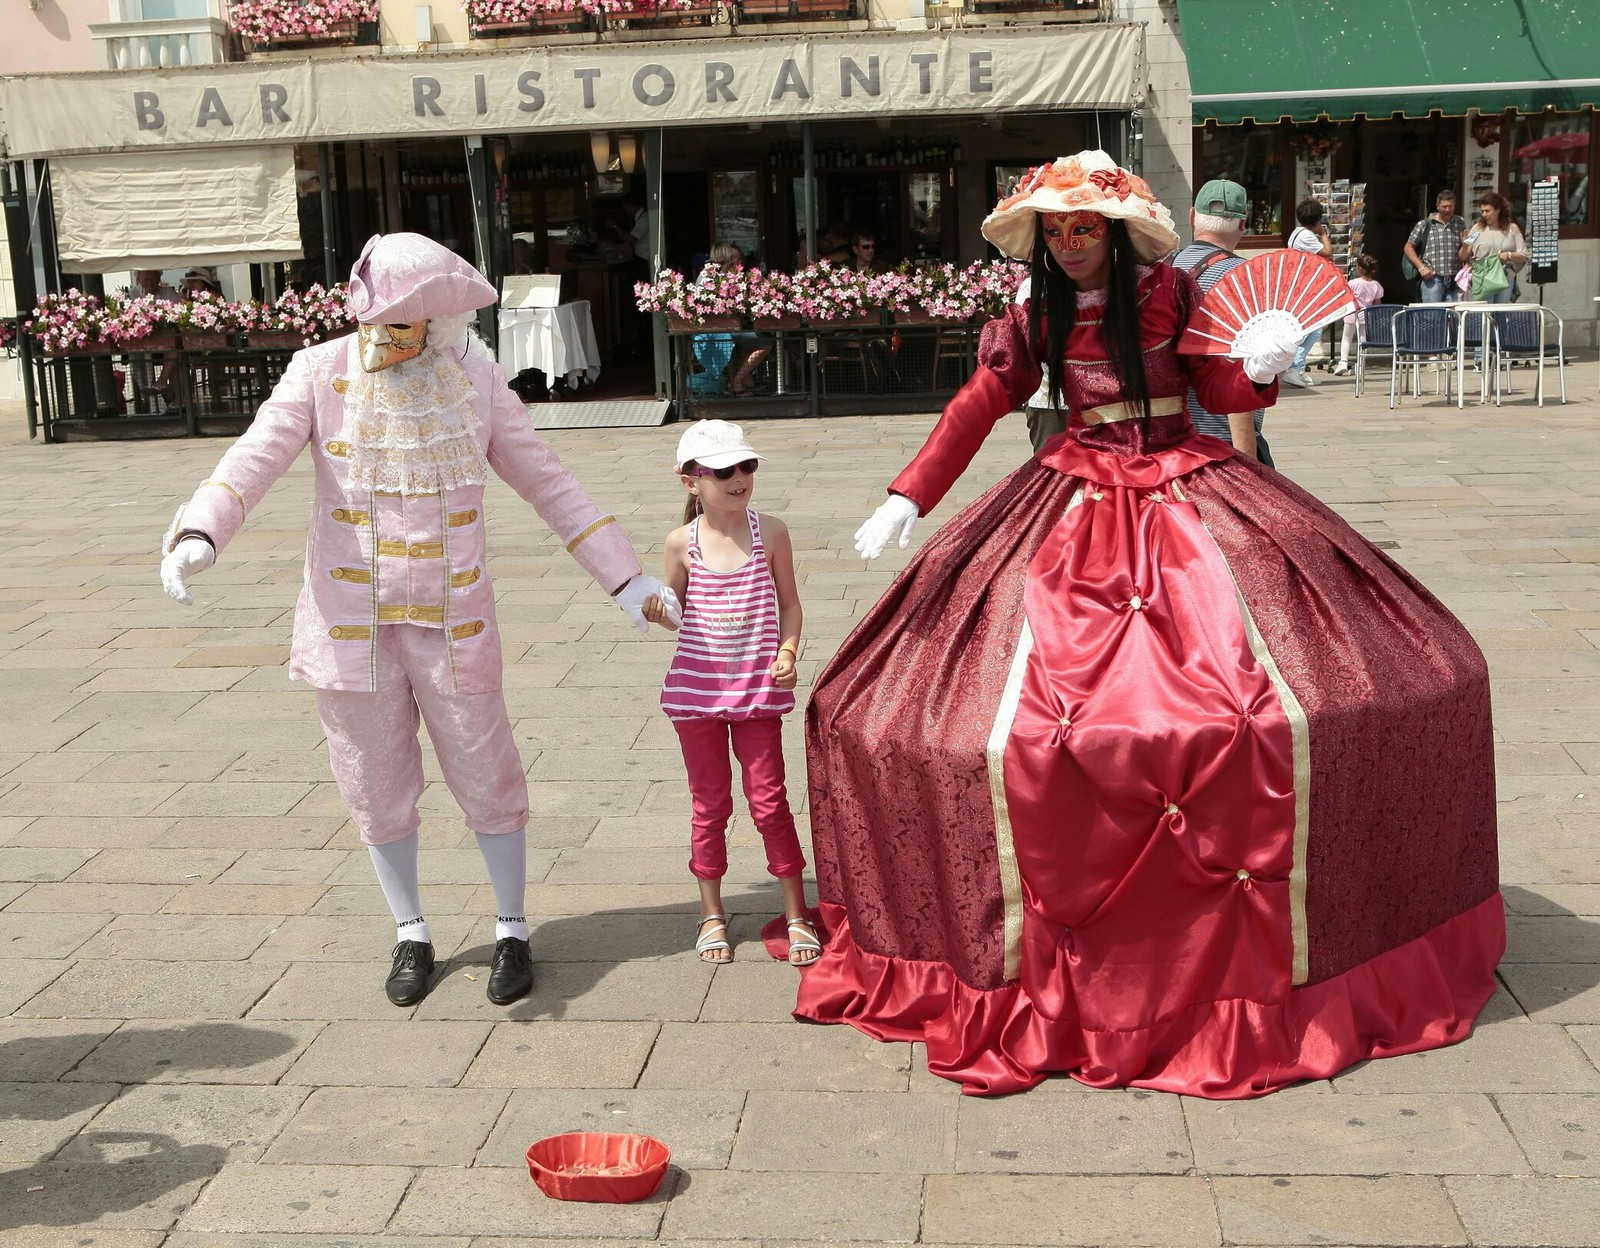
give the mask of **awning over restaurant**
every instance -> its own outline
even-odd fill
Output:
[[[864,122],[914,116],[1061,110],[1126,110],[1142,103],[1146,78],[1143,23],[1087,23],[1079,25],[928,31],[853,31],[840,35],[559,45],[461,53],[262,61],[169,69],[0,77],[0,114],[5,152],[13,159],[157,148],[274,144],[457,135],[831,120]]]
[[[56,213],[61,269],[76,273],[98,273],[150,268],[278,262],[302,257],[292,148],[231,148],[218,150],[139,153],[59,158],[51,162],[51,187]]]
[[[1600,102],[1600,4],[1587,0],[1400,0],[1381,5],[1353,5],[1341,0],[1179,0],[1181,35],[1187,51],[1194,123],[1331,119],[1446,113],[1569,110]]]

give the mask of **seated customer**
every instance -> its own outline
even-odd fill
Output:
[[[730,335],[736,352],[729,366],[729,392],[735,395],[746,395],[755,388],[754,378],[756,371],[769,356],[771,348],[766,337],[752,332],[739,332]],[[741,248],[736,244],[720,241],[711,246],[710,263],[723,271],[744,269],[744,257]]]

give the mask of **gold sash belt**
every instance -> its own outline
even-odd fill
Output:
[[[1143,416],[1143,410],[1140,405],[1128,402],[1119,402],[1084,410],[1082,416],[1085,424],[1092,426],[1119,422]],[[1181,414],[1185,409],[1185,399],[1182,395],[1150,399],[1151,417],[1160,417]]]

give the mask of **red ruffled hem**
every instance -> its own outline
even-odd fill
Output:
[[[1264,1003],[1239,998],[1199,1003],[1151,1028],[1085,1031],[1075,1019],[1047,1017],[1016,982],[988,992],[966,986],[946,964],[884,957],[855,944],[843,908],[825,903],[820,907],[828,932],[826,952],[803,974],[795,1017],[821,1023],[846,1023],[879,1040],[926,1042],[929,1072],[960,1082],[968,1094],[991,1095],[1025,1090],[1058,1070],[1095,1087],[1132,1086],[1218,1099],[1253,1098],[1302,1080],[1329,1078],[1362,1060],[1441,1047],[1464,1039],[1495,988],[1494,970],[1505,948],[1504,906],[1498,893],[1425,934],[1326,981],[1293,990],[1284,1002]],[[1057,982],[1066,982],[1065,950],[1058,952]]]

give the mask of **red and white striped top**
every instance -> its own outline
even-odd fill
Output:
[[[692,524],[688,550],[689,574],[677,649],[664,683],[660,705],[672,719],[707,717],[733,720],[778,717],[794,708],[794,691],[778,689],[769,672],[779,644],[776,589],[767,561],[756,511],[747,510],[753,549],[747,561],[733,571],[719,572],[706,567],[698,542],[698,517]]]

